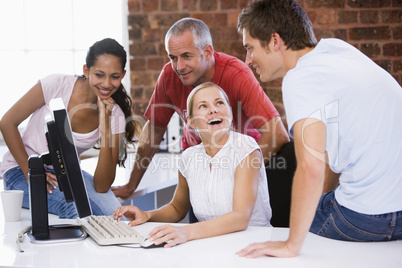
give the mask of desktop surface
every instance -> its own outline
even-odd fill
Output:
[[[178,162],[180,158],[180,154],[174,153],[156,153],[148,167],[140,183],[135,191],[128,198],[124,199],[118,198],[121,203],[144,195],[176,185],[178,181]],[[125,167],[117,167],[116,172],[115,179],[112,186],[119,186],[127,184],[129,181],[131,172],[133,168],[135,159],[135,153],[129,153],[125,162]],[[81,168],[90,174],[94,174],[98,160],[98,157],[91,157],[93,158],[88,158],[81,161]]]
[[[19,231],[30,224],[29,215],[29,210],[23,209],[20,222],[4,222],[4,216],[0,216],[0,267],[12,266],[17,267],[136,267],[179,267],[191,268],[204,267],[212,268],[217,267],[251,267],[255,268],[264,267],[306,267],[310,268],[321,267],[345,268],[350,267],[377,267],[398,268],[402,267],[402,241],[371,243],[365,243],[345,242],[327,239],[309,233],[298,257],[286,259],[263,257],[252,259],[240,258],[234,253],[251,243],[272,240],[282,240],[287,238],[289,232],[287,228],[274,228],[250,227],[245,231],[211,238],[196,240],[171,248],[159,248],[149,249],[114,246],[100,246],[89,237],[81,241],[73,242],[46,244],[32,244],[26,236],[21,245],[22,253],[18,252],[16,238]],[[134,228],[145,236],[160,223],[146,223]],[[50,215],[49,220],[51,224],[71,222],[75,224],[75,220],[58,220],[57,216]]]

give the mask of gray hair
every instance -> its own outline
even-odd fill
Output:
[[[184,18],[174,23],[168,31],[165,36],[165,48],[168,52],[168,42],[171,36],[179,36],[183,34],[187,30],[191,30],[193,36],[195,48],[196,47],[201,50],[207,45],[211,45],[213,48],[212,38],[208,26],[202,21],[197,19],[191,18]]]

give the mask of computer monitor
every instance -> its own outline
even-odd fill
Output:
[[[69,119],[64,104],[60,98],[50,100],[51,115],[46,118],[46,136],[49,152],[40,156],[34,155],[29,158],[30,203],[32,227],[30,235],[32,241],[66,240],[85,237],[83,231],[76,226],[49,226],[48,221],[47,196],[47,185],[44,165],[52,165],[58,180],[59,189],[63,192],[67,202],[74,202],[79,217],[82,218],[93,214],[90,205],[75,144],[73,138]]]

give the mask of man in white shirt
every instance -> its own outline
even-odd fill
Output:
[[[294,138],[297,161],[297,167],[293,182],[289,237],[287,241],[268,242],[252,244],[238,253],[241,256],[254,257],[260,255],[291,257],[298,255],[308,230],[322,236],[338,240],[355,241],[385,241],[402,239],[402,169],[399,163],[402,158],[402,125],[399,118],[402,113],[402,89],[392,76],[352,46],[338,39],[323,39],[317,43],[313,33],[311,22],[296,1],[274,0],[251,1],[239,16],[238,30],[243,34],[243,43],[247,50],[246,64],[255,68],[263,82],[283,78],[282,90],[290,136]]]

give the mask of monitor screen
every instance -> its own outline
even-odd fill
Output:
[[[58,182],[60,190],[64,193],[67,202],[74,202],[79,216],[81,218],[92,215],[92,213],[80,164],[75,144],[73,139],[70,122],[63,101],[59,98],[50,100],[51,120],[48,119],[46,123],[47,128],[46,135],[48,142],[49,153],[51,160]]]

